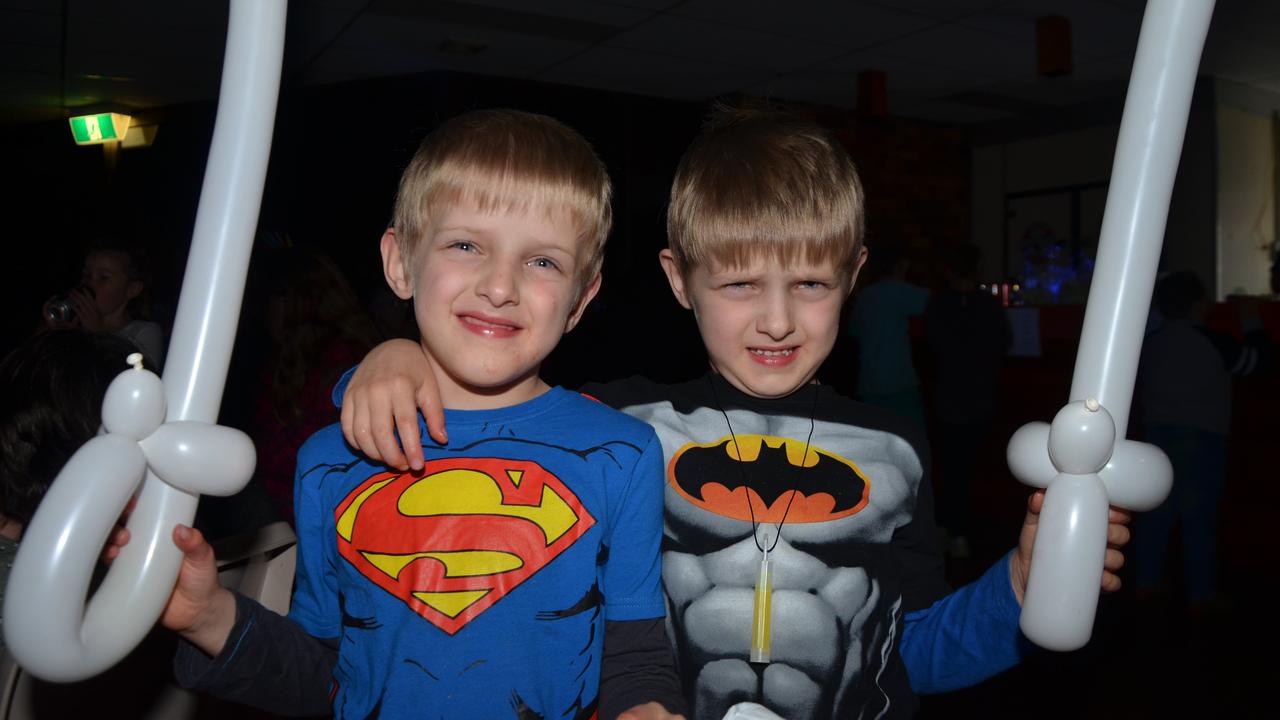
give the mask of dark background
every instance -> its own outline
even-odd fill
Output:
[[[284,241],[316,246],[335,257],[368,303],[384,292],[377,242],[389,216],[396,182],[419,139],[441,119],[478,107],[511,107],[551,114],[579,130],[597,147],[616,185],[615,227],[608,246],[603,289],[579,329],[567,337],[546,365],[547,378],[570,385],[638,373],[673,381],[701,372],[706,362],[691,318],[671,298],[655,258],[665,243],[664,209],[675,164],[710,108],[710,100],[665,99],[442,71],[326,86],[283,87],[256,248],[259,254]],[[1271,597],[1277,577],[1276,502],[1272,415],[1279,394],[1274,376],[1238,384],[1222,545],[1223,585],[1232,605],[1209,624],[1192,625],[1174,604],[1139,604],[1128,590],[1103,600],[1094,642],[1075,654],[1039,653],[1023,666],[972,690],[925,700],[926,716],[1067,717],[1262,716],[1280,674],[1271,656],[1277,637]],[[152,147],[121,152],[111,170],[99,148],[73,146],[63,119],[5,126],[0,148],[9,180],[3,203],[7,239],[0,351],[6,352],[35,329],[43,300],[76,284],[85,246],[106,233],[145,245],[152,263],[152,311],[161,323],[170,320],[179,292],[212,130],[213,103],[204,101],[151,109],[162,127]],[[989,141],[993,130],[890,116],[867,117],[848,107],[790,104],[836,131],[859,165],[868,193],[868,244],[902,243],[912,248],[915,281],[937,285],[936,250],[967,239],[970,232],[970,157],[975,145]],[[1010,477],[1003,460],[1003,441],[1024,421],[1050,419],[1066,397],[1082,308],[1062,308],[1053,330],[1046,325],[1045,357],[1010,361],[1004,370],[1004,402],[996,435],[982,451],[982,470],[973,492],[977,525],[973,558],[947,568],[955,584],[973,578],[1015,544],[1027,490]],[[251,271],[223,414],[226,424],[243,425],[264,342],[257,327],[261,289],[273,280]],[[822,377],[839,388],[853,389],[853,349],[842,339]],[[1120,107],[1115,103],[1091,109],[1090,123],[1116,122]],[[1221,309],[1214,322],[1230,331],[1238,330],[1230,312]],[[1274,303],[1265,311],[1274,337],[1280,327]],[[1018,134],[1050,121],[1028,117]],[[929,379],[927,354],[917,354],[921,376]]]

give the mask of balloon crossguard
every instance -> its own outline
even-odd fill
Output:
[[[1172,480],[1171,464],[1156,447],[1116,437],[1126,429],[1142,341],[1197,70],[1214,4],[1213,0],[1148,0],[1119,134],[1094,274],[1068,403],[1050,424],[1033,422],[1016,431],[1006,451],[1012,472],[1022,483],[1047,489],[1022,610],[1021,627],[1029,639],[1050,650],[1075,650],[1086,644],[1091,636],[1106,548],[1109,504],[1136,511],[1153,509],[1168,495]]]
[[[137,362],[113,381],[103,402],[103,433],[81,447],[60,472],[26,530],[10,576],[4,609],[5,643],[20,665],[39,678],[64,682],[85,679],[106,670],[128,654],[154,626],[172,590],[182,558],[170,536],[176,523],[191,525],[200,493],[227,495],[241,489],[252,475],[256,457],[247,435],[215,424],[228,368],[266,172],[278,93],[285,27],[286,0],[232,0],[221,89],[212,143],[163,381]],[[101,548],[139,484],[138,503],[128,522],[131,538],[86,606],[89,582]]]

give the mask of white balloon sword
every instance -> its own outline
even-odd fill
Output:
[[[286,0],[232,0],[215,126],[163,382],[132,357],[136,369],[127,369],[110,385],[103,404],[103,433],[81,447],[58,475],[25,532],[5,596],[4,629],[7,647],[21,666],[36,676],[51,681],[77,681],[103,672],[128,654],[155,625],[173,588],[183,556],[171,540],[175,524],[192,524],[200,493],[229,495],[244,487],[255,469],[253,443],[242,433],[216,424],[234,339],[266,172],[279,89],[285,30]],[[90,600],[90,580],[101,549],[139,483],[138,503],[127,523],[132,536]]]
[[[1173,471],[1164,453],[1152,446],[1124,439],[1144,332],[1200,57],[1215,0],[1149,0],[1146,6],[1121,124],[1099,243],[1068,405],[1059,412],[1050,426],[1038,421],[1020,428],[1010,440],[1007,455],[1012,474],[1025,484],[1046,489],[1020,621],[1022,632],[1036,644],[1059,652],[1083,647],[1091,637],[1107,543],[1108,503],[1137,512],[1154,508],[1169,495]]]

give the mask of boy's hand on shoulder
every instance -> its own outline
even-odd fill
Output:
[[[657,702],[650,702],[645,704],[632,707],[622,713],[618,716],[618,720],[685,720],[683,715],[671,714],[663,705]]]
[[[1020,534],[1019,543],[1010,564],[1010,578],[1017,601],[1022,604],[1029,575],[1033,548],[1037,532],[1039,516],[1044,502],[1045,490],[1036,490],[1028,499],[1026,516]],[[1123,548],[1132,537],[1128,526],[1132,517],[1128,511],[1112,506],[1109,512],[1108,535],[1101,586],[1103,592],[1114,592],[1120,589],[1121,581],[1117,574],[1124,564]]]
[[[416,412],[421,408],[430,437],[443,444],[447,442],[443,409],[429,360],[418,344],[406,339],[393,339],[378,345],[363,360],[348,384],[342,401],[341,418],[342,429],[347,442],[371,459],[401,469],[421,469],[424,463]]]

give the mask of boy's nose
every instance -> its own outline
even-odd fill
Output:
[[[766,304],[758,320],[757,330],[775,340],[782,340],[791,334],[795,328],[793,310],[790,299],[784,296],[776,295],[766,298]]]
[[[518,291],[515,273],[503,263],[493,263],[477,285],[477,294],[487,299],[493,306],[497,307],[516,303],[518,299]]]

